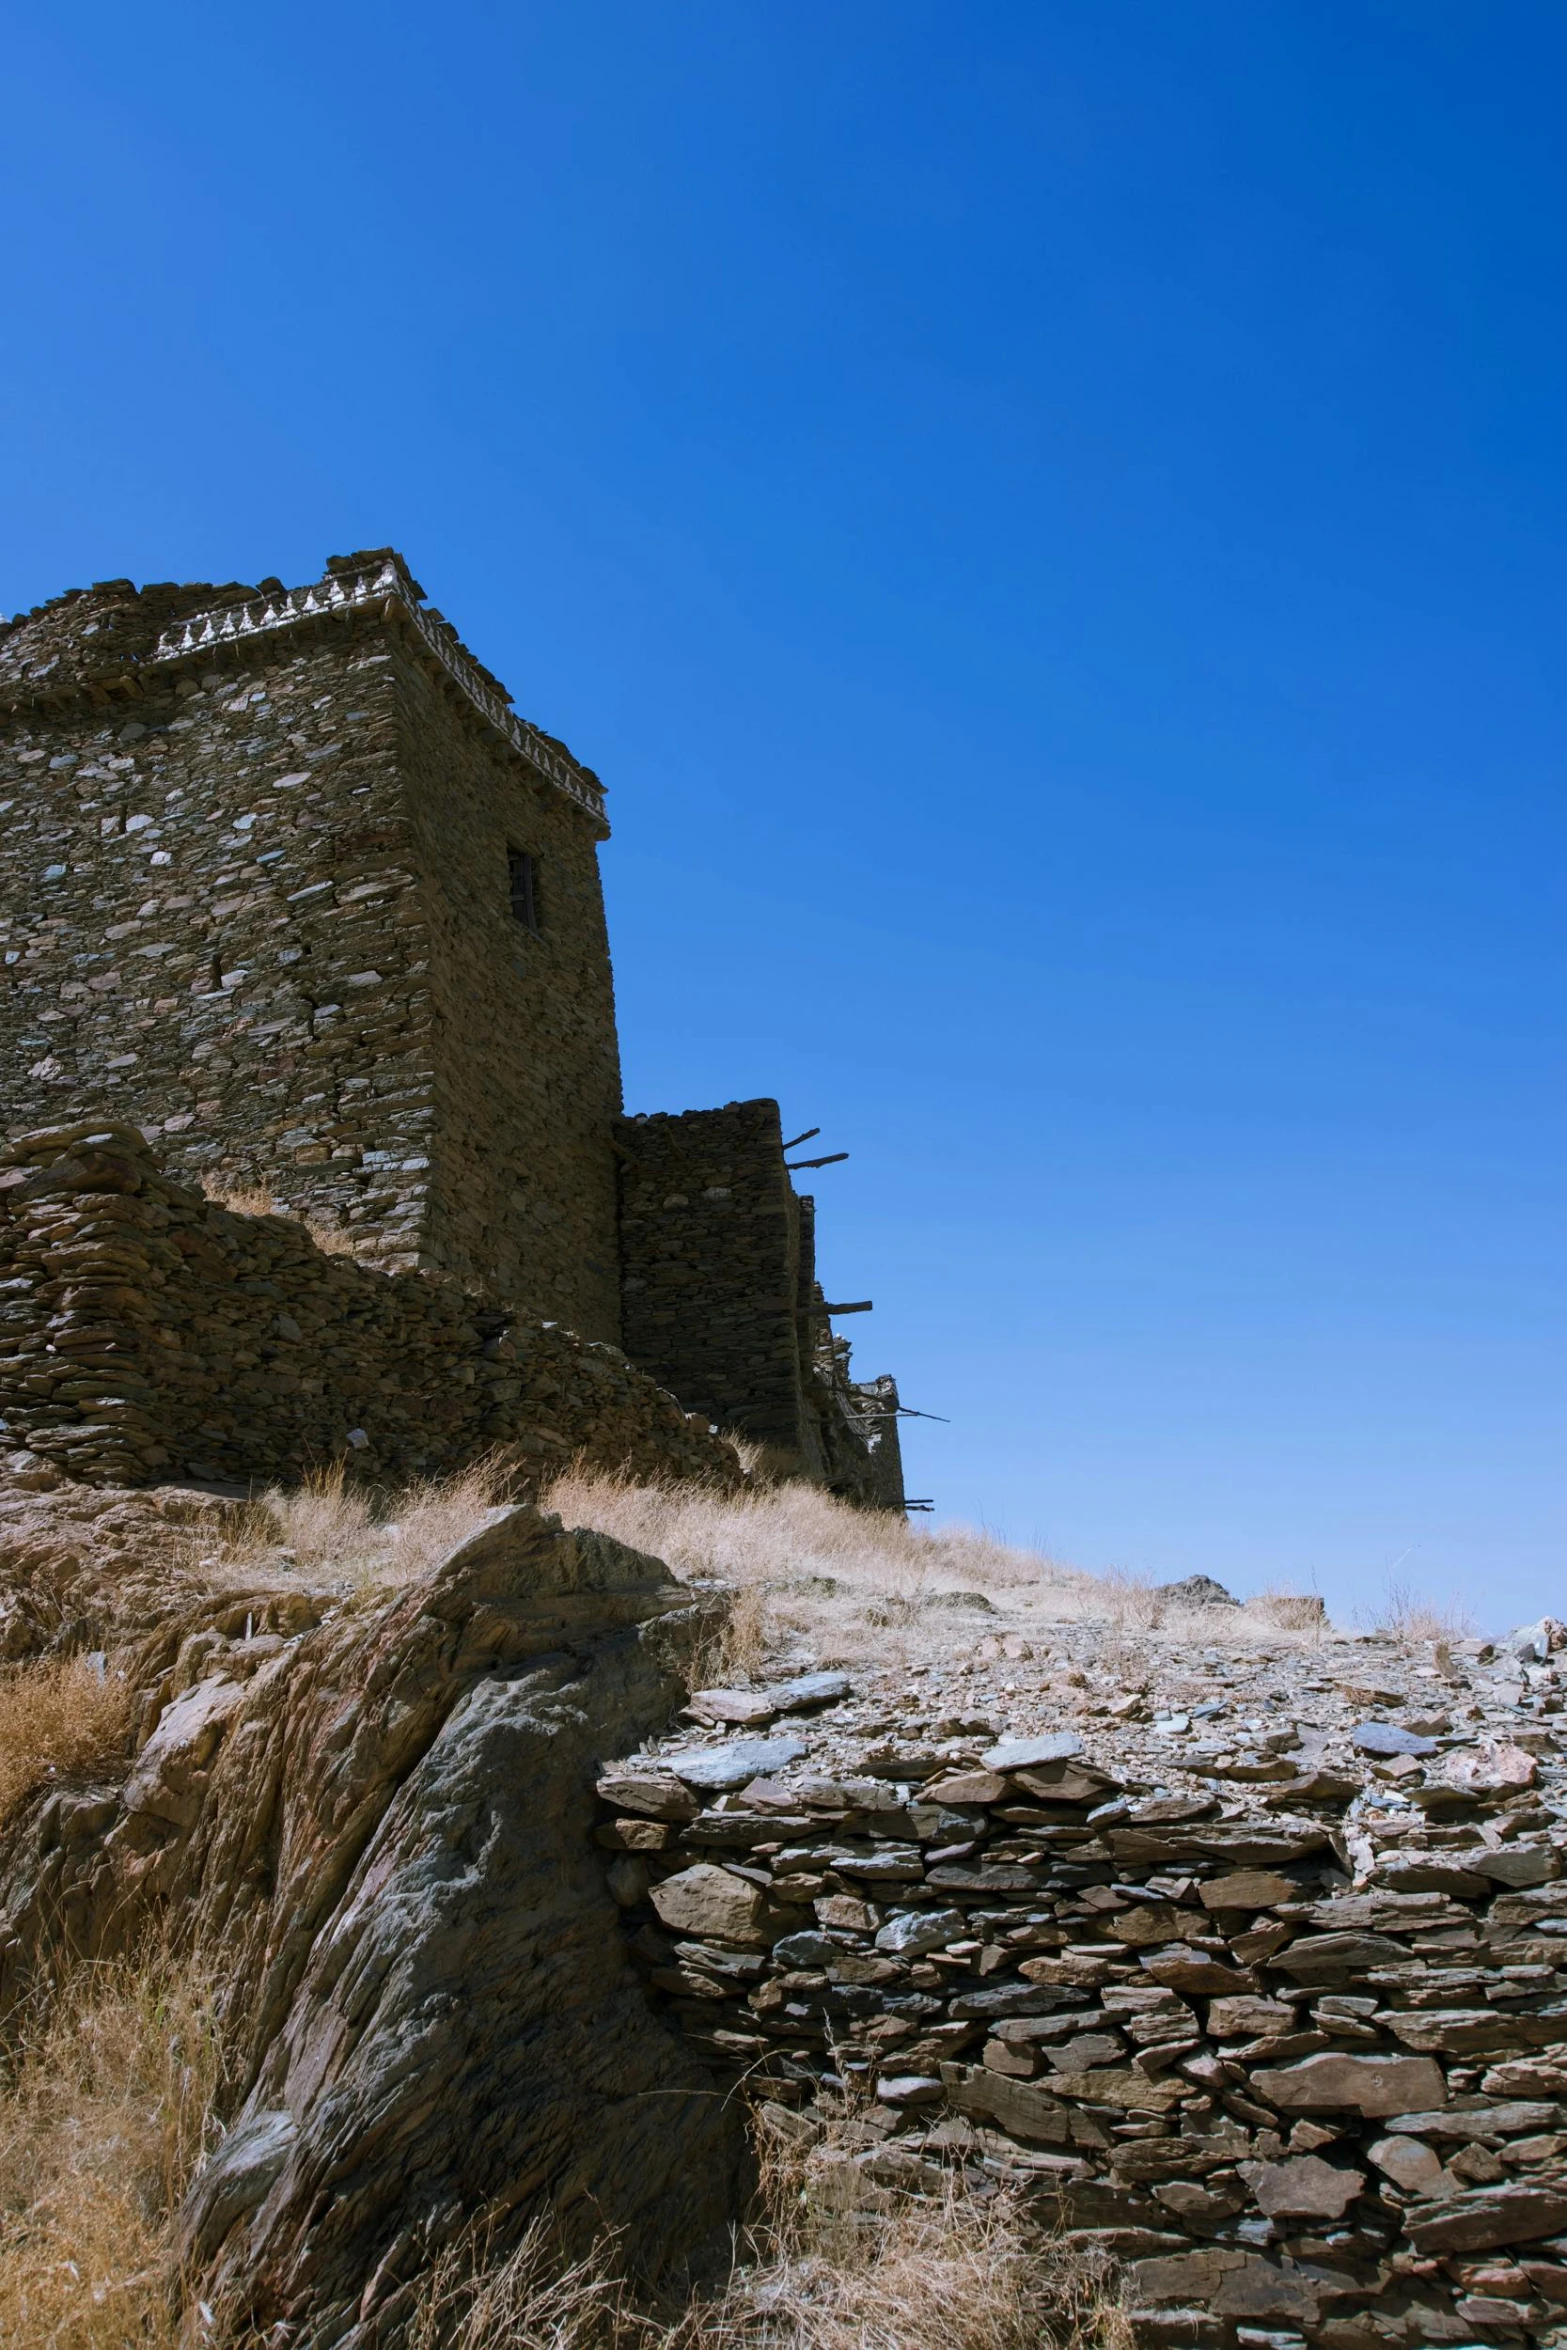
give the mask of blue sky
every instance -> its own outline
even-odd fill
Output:
[[[628,0],[131,9],[84,0],[65,13],[6,5],[0,610],[103,576],[309,579],[329,553],[393,540],[484,660],[609,782],[616,836],[606,855],[630,1107],[690,1106],[768,1091],[851,1160],[819,1176],[828,1292],[877,1299],[849,1333],[937,1422],[907,1423],[911,1491],[1088,1567],[1319,1588],[1339,1611],[1375,1607],[1390,1573],[1495,1625],[1562,1605],[1567,1348],[1562,1211],[1567,539],[1567,18],[1533,0],[1497,12],[1435,0],[1046,0],[651,7]]]

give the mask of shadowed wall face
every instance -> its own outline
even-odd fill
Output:
[[[658,1114],[622,1120],[616,1131],[621,1157],[621,1229],[624,1331],[627,1348],[698,1411],[759,1441],[798,1453],[806,1448],[800,1331],[814,1268],[802,1262],[800,1215],[784,1161],[778,1104],[765,1098],[681,1115]]]

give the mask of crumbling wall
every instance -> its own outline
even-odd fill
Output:
[[[889,1379],[860,1387],[849,1376],[849,1345],[833,1335],[815,1275],[814,1201],[794,1192],[784,1157],[778,1104],[764,1097],[708,1111],[637,1116],[619,1120],[622,1329],[628,1353],[716,1423],[763,1443],[794,1470],[865,1506],[903,1508],[896,1391]]]
[[[777,1103],[763,1098],[706,1111],[627,1117],[614,1130],[621,1158],[620,1215],[624,1342],[635,1359],[714,1421],[788,1453],[801,1450],[804,1417],[798,1313],[800,1266],[798,1219],[783,1155]]]
[[[1533,1800],[1534,1758],[1511,1746],[1461,1751],[1432,1785],[1430,1820],[1354,1863],[1335,1817],[1222,1805],[1212,1794],[1137,1800],[1068,1733],[963,1754],[884,1750],[857,1779],[811,1776],[798,1741],[736,1744],[616,1765],[601,1784],[600,1842],[650,1996],[724,2083],[747,2079],[804,2139],[836,2115],[845,2202],[873,2207],[888,2190],[936,2188],[952,2163],[1036,2197],[1092,2251],[1124,2265],[1138,2344],[1425,2350],[1429,2344],[1559,2342],[1567,2331],[1567,1889],[1553,1817]]]
[[[613,1347],[474,1299],[454,1283],[422,1273],[383,1273],[322,1249],[303,1225],[280,1216],[235,1214],[167,1176],[134,1128],[50,1129],[0,1152],[0,1414],[9,1443],[39,1452],[86,1482],[136,1484],[173,1474],[238,1483],[299,1474],[341,1456],[382,1479],[449,1470],[501,1445],[538,1476],[580,1452],[596,1464],[648,1479],[696,1474],[731,1483],[739,1474],[732,1450]]]

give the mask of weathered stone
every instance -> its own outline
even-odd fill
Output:
[[[1503,1743],[1448,1753],[1432,1776],[1447,1790],[1472,1800],[1498,1799],[1534,1786],[1538,1777],[1537,1760],[1514,1744]]]
[[[926,1910],[896,1913],[876,1933],[875,1945],[878,1950],[897,1956],[912,1958],[962,1939],[967,1929],[963,1913],[953,1909]]]
[[[956,2064],[943,2068],[943,2080],[950,2104],[959,2112],[992,2121],[1026,2144],[1062,2145],[1070,2142],[1071,2126],[1068,2109],[1046,2087],[1008,2079],[984,2067],[966,2067]]]
[[[1403,1945],[1383,1935],[1346,1932],[1301,1937],[1288,1944],[1273,1962],[1279,1969],[1306,1983],[1336,1982],[1375,1968],[1396,1964],[1409,1955]]]
[[[1438,1741],[1415,1734],[1398,1725],[1377,1721],[1363,1721],[1355,1726],[1352,1732],[1352,1742],[1359,1751],[1373,1757],[1423,1756],[1438,1752]]]
[[[717,1864],[699,1863],[652,1888],[652,1903],[664,1924],[685,1934],[758,1947],[766,1942],[763,1926],[766,1904],[760,1889]]]
[[[1312,2154],[1274,2163],[1250,2164],[1244,2172],[1260,2209],[1270,2217],[1314,2218],[1335,2223],[1366,2185],[1362,2172],[1336,2166]]]
[[[1530,2242],[1556,2234],[1567,2226],[1567,2185],[1527,2185],[1522,2183],[1485,2188],[1410,2214],[1406,2227],[1416,2250],[1432,2255],[1489,2249],[1494,2246]]]
[[[1253,1911],[1270,1908],[1299,1898],[1299,1890],[1294,1881],[1273,1870],[1238,1870],[1200,1883],[1197,1893],[1205,1909],[1212,1911],[1227,1909]]]
[[[199,2174],[181,2223],[181,2255],[193,2295],[208,2291],[257,2332],[281,2320],[359,2350],[396,2311],[367,2288],[396,2242],[434,2258],[472,2208],[506,2212],[512,2232],[580,2193],[656,2267],[684,2257],[736,2216],[746,2171],[741,2137],[687,2053],[652,2019],[622,1957],[622,1934],[591,1832],[595,1751],[623,1749],[659,1729],[679,1695],[679,1667],[710,1618],[656,1563],[521,1507],[494,1513],[429,1574],[322,1619],[298,1590],[218,1590],[190,1580],[176,1555],[152,1553],[164,1615],[140,1618],[145,1736],[140,1756],[92,1794],[93,1833],[65,1837],[60,1795],[8,1822],[0,1873],[6,2005],[37,1996],[68,1954],[112,1960],[162,1919],[221,1975],[245,2098],[214,2160]],[[209,1662],[212,1620],[265,1623],[306,1619],[241,1682],[214,1673],[170,1699],[166,1668],[186,1646]],[[99,1606],[146,1606],[135,1560]],[[51,1818],[51,1874],[40,1880],[35,1838]],[[354,2193],[335,2191],[345,2148],[352,2149]]]
[[[1008,1783],[995,1772],[959,1772],[930,1781],[922,1790],[922,1799],[935,1803],[953,1806],[981,1806],[1001,1803],[1007,1799]]]
[[[1375,2141],[1367,2150],[1370,2161],[1404,2191],[1425,2196],[1435,2195],[1451,2187],[1452,2183],[1440,2159],[1429,2145],[1419,2138],[1400,2134],[1393,2134]]]
[[[720,1725],[750,1725],[765,1726],[773,1721],[782,1709],[773,1697],[757,1693],[728,1689],[703,1689],[693,1693],[686,1710],[699,1720]]]
[[[600,1799],[614,1811],[639,1814],[661,1822],[687,1823],[696,1817],[700,1806],[688,1787],[674,1774],[650,1770],[610,1768],[600,1779],[596,1788]]]
[[[691,1787],[714,1791],[732,1791],[744,1786],[750,1780],[784,1768],[803,1757],[808,1750],[800,1740],[785,1737],[771,1740],[736,1740],[716,1747],[688,1749],[660,1757],[660,1770],[671,1772]]]
[[[1252,1978],[1215,1958],[1177,1944],[1142,1954],[1141,1963],[1155,1982],[1181,1993],[1196,1996],[1222,1996],[1242,1993],[1252,1987]]]
[[[1290,2112],[1351,2108],[1374,2118],[1402,2114],[1420,2106],[1436,2107],[1447,2102],[1442,2070],[1427,2056],[1359,2056],[1329,2052],[1309,2057],[1290,2067],[1259,2069],[1252,2077],[1253,2092],[1268,2103]]]
[[[986,1770],[995,1773],[1012,1772],[1075,1759],[1083,1754],[1083,1743],[1080,1737],[1069,1731],[1035,1738],[1010,1738],[993,1745],[982,1754],[981,1760]]]

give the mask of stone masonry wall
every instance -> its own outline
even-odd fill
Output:
[[[426,1246],[428,1260],[597,1338],[620,1339],[615,1163],[609,1137],[622,1100],[611,967],[597,855],[600,828],[552,785],[478,735],[453,691],[400,648],[395,660],[406,807],[422,889],[434,1027],[436,1155]],[[532,933],[513,917],[508,896],[508,849],[534,859],[538,929]]]
[[[322,1250],[297,1221],[232,1213],[165,1175],[135,1129],[106,1127],[35,1134],[0,1154],[0,1419],[8,1445],[37,1452],[85,1482],[138,1484],[172,1475],[235,1483],[284,1478],[346,1456],[357,1472],[383,1480],[455,1469],[500,1446],[535,1480],[576,1456],[647,1479],[689,1475],[737,1481],[734,1452],[613,1347],[475,1300],[451,1281],[418,1272],[386,1273]]]
[[[426,946],[398,790],[393,665],[363,637],[304,644],[282,637],[261,640],[258,657],[240,672],[204,667],[200,676],[155,674],[135,699],[14,710],[0,740],[1,1067],[10,1126],[116,1113],[160,1134],[160,1145],[187,1178],[214,1172],[345,1225],[391,1263],[416,1259],[425,1212],[434,1095]]]
[[[850,1378],[848,1342],[833,1334],[815,1275],[815,1201],[794,1192],[785,1160],[777,1102],[760,1098],[716,1110],[622,1118],[615,1130],[620,1172],[623,1331],[628,1352],[716,1423],[762,1442],[795,1471],[864,1506],[901,1510],[904,1502],[896,1388],[889,1378],[861,1385]]]
[[[165,1140],[182,1170],[258,1187],[345,1230],[372,1263],[435,1265],[599,1337],[618,1337],[614,1164],[607,1129],[620,1103],[614,1012],[596,854],[603,819],[520,758],[452,679],[395,597],[194,650],[188,659],[153,658],[170,610],[254,593],[207,588],[137,593],[122,581],[41,609],[0,633],[0,907],[0,1054],[10,1123],[80,1119],[112,1106]],[[508,847],[538,860],[541,932],[528,933],[509,910]]]
[[[1089,1760],[1076,1734],[864,1753],[858,1777],[813,1775],[805,1743],[772,1735],[693,1749],[674,1740],[606,1771],[598,1836],[650,1996],[719,2078],[771,2099],[777,2126],[807,2141],[832,2129],[842,2206],[874,2209],[894,2191],[939,2188],[945,2167],[966,2165],[976,2186],[1005,2179],[1070,2228],[1084,2251],[1124,2267],[1136,2342],[1230,2350],[1378,2350],[1567,2340],[1567,1897],[1560,1824],[1535,1796],[1536,1760],[1510,1744],[1457,1750],[1429,1782],[1426,1816],[1385,1821],[1387,1843],[1338,1825],[1349,1787],[1315,1789],[1323,1810],[1289,1811],[1290,1787],[1148,1798]],[[843,1676],[819,1676],[773,1693],[783,1712],[841,1696]]]
[[[623,1335],[628,1351],[697,1410],[783,1452],[799,1453],[805,1438],[799,1317],[801,1273],[798,1214],[784,1160],[778,1104],[761,1098],[708,1111],[630,1117],[618,1122]]]

